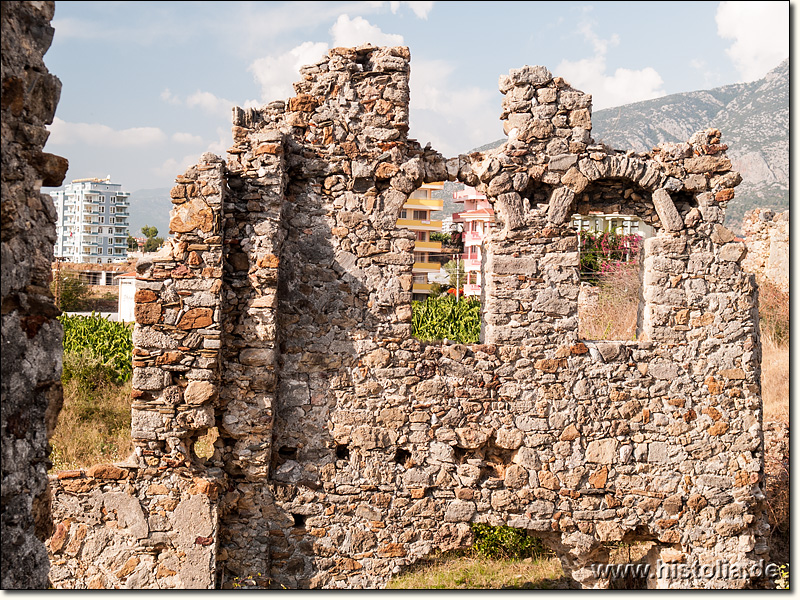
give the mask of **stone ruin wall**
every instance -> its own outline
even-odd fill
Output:
[[[43,541],[53,533],[47,472],[50,465],[48,441],[62,403],[61,372],[61,352],[62,330],[49,288],[50,265],[53,259],[56,213],[50,195],[40,193],[41,186],[60,186],[67,169],[66,159],[42,152],[48,133],[44,125],[51,124],[62,87],[58,79],[49,73],[42,58],[52,42],[54,2],[3,2],[0,8],[2,51],[2,83],[0,149],[2,156],[2,188],[0,192],[2,211],[1,275],[2,283],[2,374],[0,378],[2,423],[2,515],[0,526],[3,559],[0,568],[3,589],[47,589],[48,555]]]
[[[380,588],[392,575],[433,551],[471,544],[470,522],[525,528],[556,550],[567,573],[586,587],[604,587],[587,565],[608,560],[608,541],[654,541],[648,560],[713,563],[721,557],[747,566],[766,556],[757,295],[753,276],[740,269],[746,250],[722,224],[725,206],[741,179],[732,169],[718,130],[701,131],[685,144],[664,144],[649,154],[614,151],[591,140],[591,98],[539,66],[516,69],[499,79],[507,143],[495,150],[448,159],[408,138],[409,54],[406,48],[333,49],[320,63],[302,69],[296,97],[255,110],[234,109],[233,144],[225,161],[208,154],[176,181],[171,227],[176,236],[161,253],[138,262],[132,420],[136,453],[126,462],[52,476],[56,533],[50,541],[54,587],[230,587],[238,576],[260,587]],[[395,225],[402,204],[422,182],[461,181],[488,195],[500,222],[485,243],[482,343],[423,343],[411,337],[413,234]],[[577,338],[578,255],[571,213],[610,205],[641,216],[658,231],[645,245],[640,334],[638,341],[594,342]],[[748,580],[661,580],[650,584],[677,587],[749,586]],[[196,458],[193,443],[212,426],[220,430],[213,458]]]
[[[783,293],[789,294],[789,210],[777,214],[769,209],[755,209],[745,213],[743,220],[743,230],[748,251],[747,255],[741,264],[743,269],[756,275],[757,281],[761,282],[768,281],[778,288]]]

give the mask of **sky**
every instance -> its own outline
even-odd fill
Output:
[[[450,157],[502,137],[498,76],[523,65],[544,65],[579,89],[591,93],[595,110],[671,94],[759,79],[789,55],[789,2],[239,2],[194,2],[56,1],[55,38],[44,59],[48,69],[62,80],[62,92],[46,150],[70,159],[66,180],[109,175],[127,191],[171,187],[176,177],[208,150],[222,156],[231,145],[231,106],[253,107],[292,96],[299,67],[319,60],[332,46],[405,45],[411,49],[411,87],[410,136]]]

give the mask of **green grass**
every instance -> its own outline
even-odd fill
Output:
[[[423,301],[416,301],[412,303],[413,315],[413,336],[424,341],[448,339],[460,343],[475,343],[479,341],[481,320],[480,311],[480,301],[472,299],[462,298],[457,301],[449,293],[435,298],[429,298]]]

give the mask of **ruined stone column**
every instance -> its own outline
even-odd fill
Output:
[[[64,158],[41,152],[48,135],[45,125],[52,123],[61,89],[60,81],[49,73],[42,59],[53,38],[54,2],[3,2],[0,10],[2,46],[2,182],[2,368],[0,405],[2,412],[2,515],[0,526],[2,541],[2,589],[47,589],[49,561],[43,542],[52,531],[50,496],[46,473],[50,465],[48,439],[54,430],[62,402],[61,371],[62,326],[54,318],[59,314],[49,290],[55,231],[56,212],[50,195],[40,193],[41,186],[61,186],[68,164]]]

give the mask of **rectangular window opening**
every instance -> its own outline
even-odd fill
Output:
[[[578,336],[584,340],[601,340],[630,341],[638,339],[641,331],[644,238],[651,229],[635,216],[615,214],[573,215],[572,222],[577,234],[580,257],[579,277],[580,285],[578,300]]]

